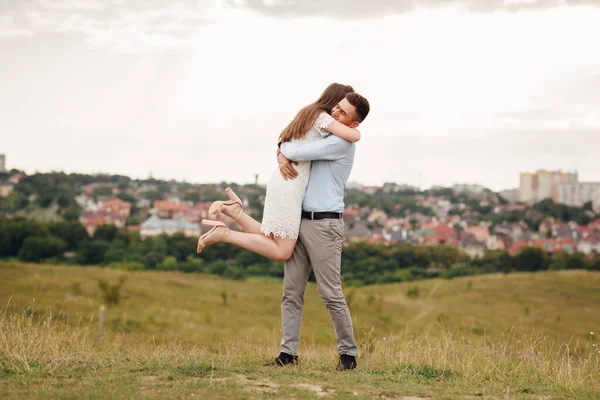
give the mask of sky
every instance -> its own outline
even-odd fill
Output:
[[[0,152],[6,155],[7,168],[23,169],[28,173],[58,171],[86,173],[108,173],[201,183],[232,182],[265,184],[276,167],[275,153],[278,135],[300,108],[314,101],[331,82],[350,84],[370,101],[372,111],[358,129],[362,132],[350,181],[374,186],[387,182],[406,183],[421,187],[474,182],[498,191],[518,186],[520,172],[548,169],[577,170],[581,181],[600,181],[600,50],[600,0],[368,0],[185,0],[1,0],[0,5]]]

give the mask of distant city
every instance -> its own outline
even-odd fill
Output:
[[[594,210],[600,213],[600,182],[578,182],[578,172],[569,172],[546,170],[541,169],[534,172],[521,172],[518,188],[499,191],[498,194],[510,203],[521,203],[530,205],[548,198],[557,203],[575,207],[580,207],[589,202],[593,204]],[[408,184],[386,183],[381,186],[367,186],[357,182],[348,182],[346,189],[356,189],[372,194],[381,189],[386,193],[412,191],[418,192],[426,189]],[[478,194],[487,189],[484,185],[457,183],[448,187],[457,192]],[[0,154],[0,173],[8,172],[6,165],[6,154]],[[428,190],[437,190],[447,188],[443,186],[433,185]],[[254,184],[258,185],[258,175],[256,175]],[[148,178],[153,178],[150,172]]]
[[[455,184],[450,187],[435,186],[425,190],[411,185],[389,182],[379,186],[369,186],[353,183],[347,184],[344,214],[345,242],[402,243],[430,246],[447,245],[460,249],[472,257],[481,257],[488,250],[503,250],[514,255],[527,246],[542,247],[548,253],[578,251],[587,256],[600,253],[600,183],[578,181],[577,172],[539,170],[520,174],[520,184],[518,188],[497,193],[477,184]],[[201,233],[200,220],[212,217],[207,214],[212,201],[222,198],[226,183],[196,184],[153,179],[139,180],[120,175],[70,175],[57,172],[29,176],[13,168],[7,173],[5,156],[0,154],[0,171],[4,173],[0,178],[0,215],[9,218],[25,218],[42,222],[78,221],[91,238],[103,224],[138,232],[141,238],[180,233],[195,238]],[[255,184],[243,185],[232,183],[244,203],[245,211],[261,220],[266,188]],[[224,220],[231,226],[233,221]]]

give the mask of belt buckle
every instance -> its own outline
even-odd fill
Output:
[[[314,212],[310,212],[311,218],[309,219],[314,220]]]

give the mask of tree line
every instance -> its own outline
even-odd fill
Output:
[[[142,239],[138,232],[107,225],[98,227],[91,238],[79,221],[65,221],[40,223],[27,219],[14,219],[0,218],[0,259],[17,259],[24,262],[98,266],[128,270],[172,270],[215,274],[232,279],[242,279],[253,276],[283,277],[283,264],[228,244],[216,244],[200,255],[196,255],[196,239],[177,234],[170,236],[164,235]],[[460,276],[501,272],[557,270],[562,269],[586,269],[600,271],[600,254],[588,259],[580,252],[569,253],[560,251],[553,255],[546,254],[540,247],[525,247],[515,257],[502,250],[487,251],[481,258],[472,259],[465,253],[451,246],[425,246],[406,244],[351,243],[345,246],[342,255],[342,279],[346,285],[358,286],[408,281],[439,277],[451,279]]]

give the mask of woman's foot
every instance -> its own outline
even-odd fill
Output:
[[[243,206],[240,198],[228,187],[224,190],[230,199],[229,201],[217,201],[213,202],[209,210],[209,215],[217,215],[221,213],[231,218],[235,221],[240,217],[243,211]]]
[[[216,243],[224,241],[225,237],[229,235],[229,228],[223,223],[219,221],[206,220],[202,220],[202,225],[214,226],[209,231],[201,236],[198,241],[197,248],[197,254],[201,253],[205,247]]]

